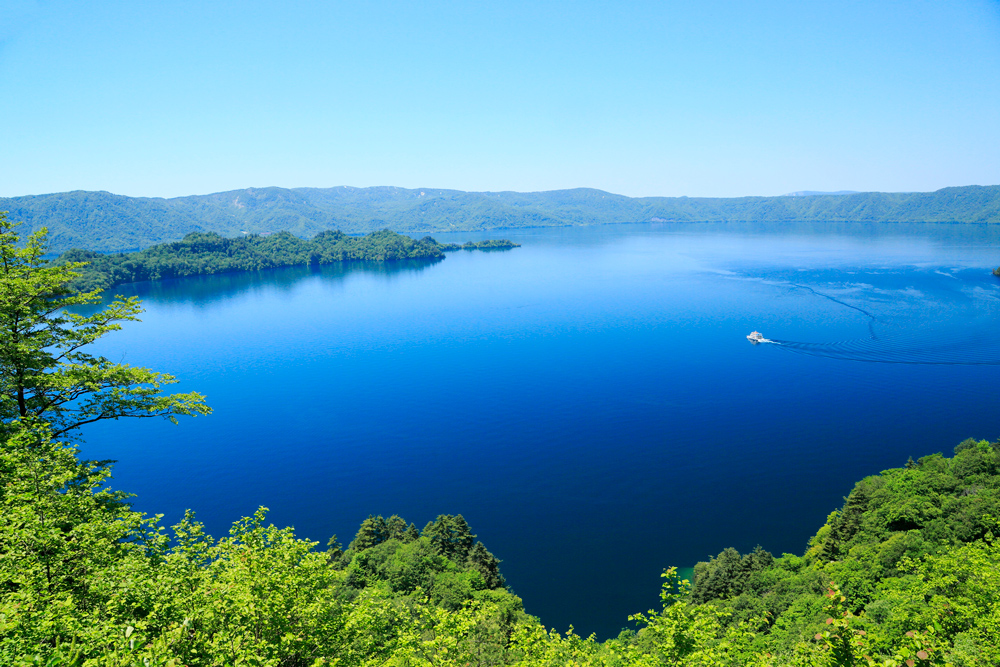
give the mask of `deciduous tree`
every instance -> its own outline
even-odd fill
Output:
[[[196,415],[210,413],[203,396],[195,392],[164,395],[161,388],[177,381],[174,376],[107,360],[88,351],[87,347],[106,334],[121,328],[121,322],[136,321],[142,310],[137,298],[119,298],[94,314],[82,315],[72,309],[101,302],[100,292],[74,293],[69,286],[82,264],[76,261],[56,266],[44,259],[46,229],[31,234],[23,247],[5,213],[0,213],[0,434],[6,439],[15,423],[33,417],[47,422],[52,439],[71,437],[80,426],[102,420],[126,417],[163,417],[173,420],[179,415]]]

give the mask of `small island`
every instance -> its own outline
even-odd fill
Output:
[[[299,238],[287,231],[266,235],[250,235],[234,238],[227,238],[213,232],[193,232],[186,235],[181,241],[159,244],[138,252],[108,254],[73,248],[55,259],[56,264],[85,262],[75,269],[79,274],[71,286],[78,291],[109,289],[125,283],[296,266],[312,266],[351,261],[381,262],[411,259],[440,260],[446,252],[461,250],[503,250],[520,246],[508,240],[489,240],[459,244],[440,244],[429,235],[419,240],[387,230],[376,231],[363,236],[351,236],[338,230],[321,232],[310,240]]]
[[[992,272],[994,276],[1000,277],[1000,267],[997,267],[997,268],[992,271],[994,272]]]

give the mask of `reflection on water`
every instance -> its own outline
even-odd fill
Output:
[[[313,277],[332,282],[339,281],[352,274],[364,274],[389,277],[418,273],[443,260],[439,258],[398,260],[385,262],[354,261],[315,266],[292,267],[242,272],[225,273],[202,276],[125,284],[108,291],[108,295],[136,296],[151,302],[188,302],[203,305],[264,289],[288,292],[303,279]]]

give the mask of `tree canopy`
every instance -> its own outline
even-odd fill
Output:
[[[106,334],[121,328],[121,322],[136,321],[142,309],[135,298],[119,299],[92,315],[80,315],[71,309],[100,302],[97,291],[77,293],[68,286],[77,277],[81,263],[71,262],[54,265],[43,259],[46,231],[31,233],[23,247],[18,247],[18,236],[4,213],[0,213],[0,402],[0,425],[6,431],[14,421],[44,421],[53,437],[69,437],[83,424],[124,417],[167,417],[206,414],[210,411],[200,393],[161,394],[161,388],[177,381],[170,375],[111,361],[88,352],[87,347]]]
[[[445,252],[457,250],[492,250],[518,247],[514,243],[504,240],[491,240],[462,244],[440,244],[429,236],[418,240],[385,229],[360,237],[350,236],[339,231],[323,231],[310,240],[299,238],[286,231],[268,235],[250,235],[226,238],[214,233],[192,232],[177,242],[156,245],[139,252],[106,255],[92,251],[73,249],[62,254],[56,262],[75,266],[80,275],[73,283],[74,288],[80,290],[109,289],[124,283],[232,272],[250,271],[291,266],[313,266],[352,261],[386,262],[411,259],[440,260]]]

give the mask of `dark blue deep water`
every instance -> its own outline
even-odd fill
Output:
[[[801,553],[808,539],[860,478],[929,453],[946,452],[965,437],[1000,438],[1000,282],[989,271],[1000,263],[1000,229],[952,225],[678,225],[662,224],[439,235],[441,241],[505,236],[524,244],[511,252],[455,252],[440,262],[282,270],[122,287],[145,300],[145,320],[105,339],[102,354],[178,375],[181,389],[206,393],[215,414],[174,425],[152,420],[114,422],[88,428],[84,455],[117,459],[115,486],[136,493],[135,508],[164,515],[169,525],[191,507],[216,535],[263,504],[273,520],[323,544],[335,532],[345,545],[368,514],[399,514],[420,526],[441,513],[462,513],[501,564],[511,587],[546,625],[606,637],[627,626],[626,615],[657,605],[661,570],[670,565],[689,566],[727,547]],[[779,343],[751,345],[744,336],[755,328]]]

